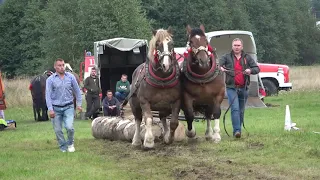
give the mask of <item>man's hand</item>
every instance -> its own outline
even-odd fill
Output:
[[[78,106],[77,109],[79,112],[82,112],[82,107],[80,106]]]
[[[251,69],[246,69],[244,73],[247,75],[250,75],[251,73]]]
[[[49,112],[49,116],[50,118],[54,118],[55,116],[55,114],[53,110],[50,110]]]
[[[220,69],[222,72],[226,72],[227,71],[224,67],[220,67]]]

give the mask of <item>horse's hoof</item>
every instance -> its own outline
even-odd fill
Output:
[[[214,141],[213,135],[209,136],[209,135],[205,137],[206,141]]]
[[[215,143],[219,143],[221,141],[221,137],[219,133],[215,133],[212,138]]]
[[[186,130],[186,136],[189,138],[193,138],[197,135],[196,134],[195,130],[192,129],[191,131]]]
[[[173,143],[173,138],[167,138],[169,139],[164,139],[164,143],[168,145]]]
[[[133,141],[132,144],[132,146],[137,148],[140,147],[141,147],[142,143],[141,141]]]
[[[155,148],[154,147],[154,141],[144,141],[143,148],[143,149],[147,149],[147,150]]]
[[[168,133],[168,134],[164,136],[164,143],[167,144],[171,144],[173,141],[173,137],[170,136],[170,133]]]

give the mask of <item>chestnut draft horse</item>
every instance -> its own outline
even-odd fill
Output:
[[[140,146],[142,143],[142,139],[140,134],[141,130],[140,127],[143,116],[146,126],[146,131],[142,148],[145,149],[149,149],[154,148],[154,136],[152,133],[152,124],[153,120],[152,111],[159,111],[159,115],[164,127],[164,141],[167,145],[173,142],[174,133],[178,125],[178,117],[180,109],[181,90],[179,78],[180,74],[178,63],[175,57],[171,28],[170,27],[166,30],[160,29],[153,31],[153,36],[149,43],[149,47],[146,62],[137,67],[133,73],[131,91],[128,97],[132,111],[132,112],[135,117],[136,128],[132,143],[133,146]],[[172,117],[170,123],[170,131],[167,125],[167,117],[172,113]],[[123,107],[127,102],[128,100],[124,100]]]
[[[192,123],[194,119],[194,110],[204,114],[207,121],[207,126],[205,134],[207,140],[212,140],[217,143],[221,140],[219,123],[219,119],[221,115],[221,110],[220,106],[225,96],[225,84],[223,75],[218,66],[216,54],[208,44],[205,34],[205,30],[202,24],[199,28],[192,28],[187,24],[188,40],[189,46],[187,54],[183,63],[183,68],[181,78],[183,92],[181,104],[182,104],[181,109],[183,110],[188,126],[185,134],[190,138],[194,138],[196,134],[195,128]],[[211,119],[214,119],[214,128],[211,127]]]

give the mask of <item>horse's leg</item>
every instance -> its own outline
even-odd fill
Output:
[[[141,133],[141,128],[140,128],[142,120],[142,111],[140,107],[136,107],[131,104],[133,103],[130,103],[132,110],[132,112],[135,117],[135,132],[132,140],[132,144],[134,147],[141,146],[142,143],[141,138],[142,140],[141,136],[140,131]]]
[[[170,134],[167,122],[167,117],[169,113],[163,111],[159,111],[159,117],[162,123],[164,130],[163,128],[164,132],[163,134],[164,140],[164,141],[167,145],[169,142]]]
[[[213,111],[213,107],[212,105],[208,105],[206,108],[205,115],[207,121],[207,125],[205,135],[206,140],[213,140],[213,130],[211,126],[211,122]]]
[[[141,136],[140,134],[141,130],[140,125],[141,127],[142,118],[138,117],[140,118],[135,118],[135,131],[132,141],[132,145],[135,147],[141,146],[142,142],[141,141]]]
[[[221,96],[216,97],[216,99],[213,109],[214,107],[213,111],[214,125],[213,131],[214,129],[213,139],[215,142],[219,142],[221,141],[220,128],[219,121],[220,123],[221,110],[221,106],[220,106],[223,100],[224,96],[224,91]]]
[[[170,135],[169,144],[173,142],[174,139],[174,135],[177,128],[179,124],[178,118],[180,110],[181,101],[179,98],[172,106],[172,115],[170,123]]]
[[[154,146],[154,137],[152,131],[152,127],[153,117],[151,112],[150,103],[145,100],[142,100],[141,103],[142,110],[143,114],[143,116],[145,119],[145,126],[146,130],[144,139],[144,143],[143,144],[144,148],[148,149],[152,149]]]
[[[191,97],[186,93],[184,93],[183,96],[182,109],[184,113],[185,117],[187,121],[187,125],[186,134],[189,138],[194,138],[196,135],[195,127],[193,125],[194,116],[193,109],[193,102]]]
[[[38,121],[36,112],[36,108],[34,104],[33,105],[33,109],[34,117],[35,121]]]
[[[38,120],[41,121],[42,121],[42,117],[40,113],[41,113],[41,109],[42,108],[38,107],[36,109],[38,117]]]

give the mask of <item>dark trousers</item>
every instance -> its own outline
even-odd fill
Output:
[[[119,108],[117,107],[113,109],[111,109],[107,107],[108,108],[104,108],[104,116],[119,116],[120,115]]]
[[[98,109],[100,108],[100,99],[99,95],[95,95],[91,94],[88,93],[86,96],[86,101],[87,105],[86,112],[86,117],[89,117],[96,118]]]
[[[124,92],[115,92],[115,97],[119,100],[117,101],[123,102],[128,95],[128,93]]]

